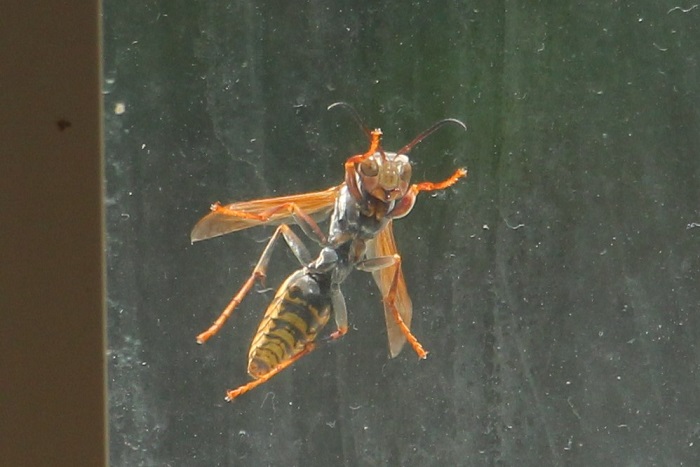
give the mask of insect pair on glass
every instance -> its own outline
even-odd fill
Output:
[[[407,341],[421,360],[427,353],[411,331],[412,303],[407,290],[393,233],[393,221],[407,215],[411,210],[420,192],[443,190],[453,185],[468,172],[461,167],[441,183],[423,182],[411,184],[411,165],[408,155],[412,148],[437,129],[447,124],[454,124],[466,128],[458,119],[440,120],[396,152],[385,151],[381,145],[382,130],[368,130],[352,107],[342,102],[329,106],[348,108],[370,140],[367,152],[349,157],[344,164],[344,182],[324,191],[211,206],[211,211],[195,225],[190,238],[194,242],[261,225],[278,225],[263,251],[250,276],[209,329],[197,336],[197,342],[202,344],[218,332],[256,282],[264,280],[275,243],[282,237],[301,265],[279,287],[254,336],[248,353],[248,372],[254,380],[227,392],[226,400],[230,401],[265,382],[316,348],[323,340],[316,341],[318,336],[333,315],[336,328],[327,338],[333,340],[342,337],[348,330],[347,310],[341,288],[343,282],[353,270],[371,272],[382,296],[391,358],[396,357]],[[314,258],[298,235],[288,226],[292,223],[297,224],[306,236],[320,247],[320,253]],[[327,234],[317,223],[330,217]]]

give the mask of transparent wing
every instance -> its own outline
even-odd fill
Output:
[[[195,242],[260,225],[272,225],[284,223],[295,223],[291,214],[287,209],[272,214],[268,220],[264,221],[250,217],[246,217],[246,214],[258,215],[288,203],[294,203],[303,211],[317,221],[325,219],[332,210],[338,192],[342,184],[323,191],[287,196],[233,203],[225,206],[214,205],[211,212],[198,221],[191,233],[191,241]]]
[[[393,233],[393,220],[372,240],[368,242],[367,253],[368,258],[387,256],[398,253]],[[399,268],[395,300],[395,305],[406,326],[410,328],[412,316],[412,303],[408,293],[402,270]],[[405,342],[406,338],[397,324],[389,307],[384,302],[384,311],[388,337],[390,354],[392,358],[396,357],[400,352]],[[401,268],[400,264],[396,266],[392,266],[373,272],[373,276],[381,292],[383,300],[387,297],[393,281],[397,267]]]

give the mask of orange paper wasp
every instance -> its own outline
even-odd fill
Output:
[[[300,263],[301,268],[291,274],[278,289],[252,341],[248,358],[248,372],[254,380],[226,393],[229,401],[262,384],[314,349],[317,336],[333,314],[337,329],[327,337],[334,340],[344,335],[348,328],[346,308],[340,285],[354,269],[371,272],[382,294],[391,357],[398,355],[407,340],[420,358],[425,358],[427,353],[411,332],[412,303],[408,294],[393,233],[393,220],[407,215],[413,207],[419,192],[445,190],[467,174],[466,169],[460,168],[444,181],[410,184],[411,166],[408,154],[413,147],[443,125],[451,123],[467,128],[460,120],[447,119],[437,122],[397,152],[385,151],[381,145],[382,130],[368,130],[352,107],[341,102],[328,107],[347,107],[364,130],[370,141],[369,149],[364,153],[352,156],[345,161],[345,179],[343,183],[323,191],[222,205],[215,202],[210,212],[196,224],[191,234],[192,243],[260,225],[278,225],[250,276],[209,329],[197,336],[197,343],[204,343],[218,332],[256,282],[264,280],[274,245],[281,235]],[[308,237],[322,248],[315,260],[287,223],[296,223]],[[324,234],[317,222],[330,217],[328,234]]]

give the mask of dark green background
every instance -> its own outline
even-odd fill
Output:
[[[605,2],[424,1],[310,2],[130,1],[104,3],[111,461],[113,465],[321,465],[696,465],[700,462],[699,273],[700,221],[699,96],[700,8],[671,1]],[[409,350],[388,361],[380,299],[368,274],[356,272],[344,285],[352,331],[341,341],[315,353],[232,405],[223,402],[224,391],[246,381],[246,349],[272,293],[252,293],[220,334],[202,347],[194,342],[247,277],[271,230],[255,229],[191,246],[188,231],[210,204],[321,189],[341,182],[344,159],[366,148],[366,140],[348,115],[325,107],[339,99],[352,103],[370,124],[384,129],[386,148],[398,148],[441,117],[464,119],[469,132],[444,129],[413,150],[414,180],[440,180],[459,166],[469,167],[469,178],[443,194],[421,196],[413,212],[394,226],[415,308],[413,329],[431,355],[420,363]],[[281,247],[276,250],[267,286],[275,287],[298,265]],[[116,103],[126,104],[123,115],[113,113]]]

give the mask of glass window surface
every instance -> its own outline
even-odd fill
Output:
[[[306,465],[696,465],[700,457],[699,325],[700,169],[699,92],[700,8],[661,2],[338,2],[120,2],[108,0],[104,2],[104,78],[109,346],[110,456],[111,465]],[[389,359],[381,297],[369,273],[354,271],[343,286],[351,329],[343,339],[317,349],[265,384],[227,404],[225,391],[250,381],[246,371],[249,344],[276,289],[300,265],[281,242],[273,253],[265,286],[256,285],[216,337],[199,346],[194,337],[208,327],[249,276],[274,228],[260,226],[191,245],[189,231],[216,200],[225,203],[322,190],[342,182],[345,159],[367,149],[367,139],[349,113],[326,107],[339,100],[352,104],[370,128],[382,127],[386,150],[398,149],[436,121],[449,117],[462,119],[469,129],[443,128],[412,150],[413,181],[440,181],[463,165],[469,176],[444,192],[420,194],[412,212],[393,226],[414,311],[411,329],[430,354],[423,362],[407,347],[397,358]],[[319,248],[294,227],[315,256]]]

